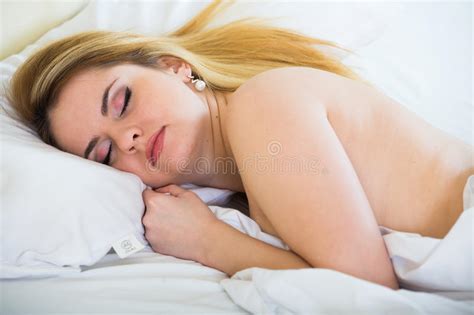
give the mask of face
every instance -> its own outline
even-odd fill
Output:
[[[88,145],[91,150],[86,158],[101,163],[105,163],[120,170],[133,173],[140,177],[145,184],[154,187],[159,187],[172,183],[179,184],[193,181],[189,172],[190,167],[197,158],[207,156],[211,150],[207,149],[210,137],[209,132],[209,110],[206,103],[206,99],[193,89],[187,75],[191,73],[189,65],[182,63],[178,66],[161,70],[130,64],[123,64],[101,69],[85,70],[72,77],[60,92],[57,104],[50,113],[52,133],[62,150],[83,157]],[[147,145],[154,142],[149,140],[161,130],[164,131],[162,151],[153,165],[147,157]],[[103,108],[108,114],[102,113]]]

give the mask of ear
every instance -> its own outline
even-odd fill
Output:
[[[181,59],[173,56],[162,56],[157,60],[158,64],[161,69],[172,74],[178,75],[185,83],[190,81],[189,77],[192,75],[192,70],[190,65]]]

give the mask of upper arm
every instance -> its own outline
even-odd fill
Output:
[[[229,120],[228,131],[229,141],[246,189],[253,195],[258,206],[263,212],[279,235],[291,249],[315,267],[330,268],[379,283],[390,283],[394,279],[393,271],[370,204],[350,160],[330,123],[324,104],[318,96],[318,81],[325,78],[319,73],[313,77],[297,68],[289,71],[276,71],[254,78],[245,89],[238,91],[240,101]]]

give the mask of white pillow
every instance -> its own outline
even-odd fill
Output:
[[[71,270],[80,271],[80,265],[93,265],[109,251],[113,243],[125,236],[129,236],[141,244],[146,244],[141,223],[144,207],[141,194],[145,186],[138,177],[58,150],[41,142],[34,134],[8,117],[2,112],[0,116],[2,129],[1,134],[2,155],[1,190],[2,205],[1,214],[1,278],[10,278],[32,276],[37,277],[55,275]],[[291,27],[307,34],[336,41],[351,48],[367,44],[381,34],[389,19],[382,19],[391,8],[377,9],[373,5],[352,3],[343,6],[339,4],[298,2],[294,4],[269,2],[251,3],[245,2],[236,4],[212,24],[224,23],[239,18],[251,16],[287,16],[286,20],[275,21],[277,25]],[[184,23],[210,2],[124,2],[101,1],[90,3],[84,10],[72,19],[50,31],[19,54],[11,56],[0,63],[2,89],[7,86],[8,81],[15,70],[34,50],[52,40],[90,29],[126,30],[151,35],[167,32]],[[232,193],[231,191],[197,187],[191,185],[205,202],[218,205],[226,202]],[[1,90],[1,102],[9,109]]]
[[[129,235],[143,245],[148,244],[143,236],[144,231],[141,223],[144,207],[141,193],[146,187],[137,175],[130,173],[122,172],[104,165],[60,151],[44,143],[25,129],[18,127],[16,122],[2,113],[0,116],[2,153],[1,166],[2,171],[1,180],[2,204],[1,221],[2,230],[1,241],[1,256],[2,278],[22,277],[32,275],[46,276],[63,271],[55,266],[67,266],[71,269],[79,270],[79,265],[91,265],[104,256],[115,242]],[[194,191],[208,204],[224,204],[233,193],[232,191],[210,188],[201,188],[189,184],[183,186]]]

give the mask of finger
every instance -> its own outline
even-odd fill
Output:
[[[179,186],[172,184],[169,185],[165,186],[155,190],[156,191],[160,193],[170,194],[175,197],[177,197],[185,191],[187,191]]]
[[[159,193],[158,193],[151,189],[144,189],[142,193],[142,198],[146,206],[150,204],[150,202],[156,201],[157,198],[160,198],[164,195]]]
[[[142,198],[145,200],[150,197],[154,194],[153,190],[149,188],[146,188],[146,189],[142,191]]]
[[[172,184],[160,188],[155,190],[158,192],[163,193],[169,193],[174,196],[177,197],[182,194],[186,192],[187,192],[187,190],[177,185]]]

